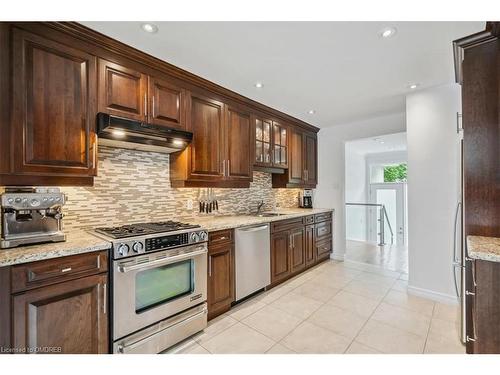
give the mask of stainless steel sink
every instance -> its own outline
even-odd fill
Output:
[[[269,212],[265,213],[267,212],[264,213],[256,214],[253,216],[262,217],[269,217],[282,216],[287,214],[281,213]]]

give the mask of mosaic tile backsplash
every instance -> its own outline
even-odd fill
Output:
[[[62,187],[69,199],[64,207],[64,226],[66,230],[104,226],[110,226],[145,221],[173,219],[187,221],[190,217],[210,214],[199,214],[197,200],[200,189],[186,188],[171,188],[169,177],[169,155],[165,154],[105,147],[99,147],[99,176],[95,178],[93,187]],[[299,189],[273,189],[271,173],[254,172],[253,181],[248,189],[214,189],[219,205],[219,211],[213,215],[247,214],[256,210],[257,205],[262,199],[265,203],[264,209],[297,207]],[[193,200],[193,209],[188,211],[187,206],[189,200]]]

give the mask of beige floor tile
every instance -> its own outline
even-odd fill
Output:
[[[390,277],[367,272],[363,272],[354,279],[364,281],[370,283],[370,284],[379,285],[383,287],[392,287],[395,283],[397,279],[396,277]]]
[[[323,303],[313,299],[297,294],[293,293],[289,293],[272,303],[271,306],[293,315],[299,318],[304,319],[308,317],[322,305]]]
[[[367,318],[358,315],[350,311],[342,309],[330,304],[326,304],[314,312],[307,320],[309,322],[321,327],[328,329],[333,332],[343,336],[349,339],[353,339],[358,333],[365,323]]]
[[[422,353],[424,348],[425,341],[425,337],[419,336],[390,326],[372,319],[370,319],[358,335],[355,340],[360,343],[368,346],[385,353],[396,354],[405,354]]]
[[[206,341],[212,338],[216,335],[235,324],[239,321],[227,315],[222,315],[216,318],[215,318],[208,322],[208,327],[201,332],[193,336],[193,338],[197,343],[201,344]]]
[[[325,285],[317,282],[313,280],[310,280],[293,290],[293,293],[299,294],[303,296],[307,297],[323,302],[325,302],[329,300],[340,291],[340,289],[332,288]]]
[[[431,321],[430,329],[429,334],[441,336],[445,336],[451,340],[458,340],[460,337],[460,329],[459,322],[455,322],[446,320],[444,320],[433,317]]]
[[[350,343],[350,341],[344,337],[336,334],[330,331],[315,325],[306,321],[300,325],[280,342],[280,343],[298,353],[302,353],[313,354],[342,353],[346,350]]]
[[[379,301],[367,298],[358,294],[354,294],[349,292],[341,291],[333,297],[328,303],[357,314],[364,317],[369,317],[373,312],[379,303]]]
[[[349,277],[330,273],[331,272],[322,272],[310,280],[320,284],[321,284],[331,288],[337,289],[341,289],[351,282],[353,279],[353,277]]]
[[[285,283],[284,285],[288,287],[295,288],[296,288],[302,285],[308,281],[315,277],[315,274],[306,273],[295,277]]]
[[[276,341],[279,341],[289,333],[301,323],[302,319],[299,318],[271,306],[266,306],[243,320],[242,322],[252,328]]]
[[[436,303],[435,305],[433,317],[438,318],[436,319],[446,320],[454,322],[460,322],[460,308],[459,304],[450,304]]]
[[[372,283],[360,280],[353,280],[343,288],[343,290],[352,293],[361,295],[371,299],[379,301],[383,299],[390,287],[388,286],[384,286],[372,284]]]
[[[265,353],[267,354],[297,354],[297,353],[279,343],[275,345],[270,349]]]
[[[276,301],[276,300],[289,293],[295,288],[287,286],[282,286],[280,285],[255,297],[255,299],[262,302],[266,304],[270,304]]]
[[[412,333],[425,337],[427,336],[429,329],[431,317],[415,312],[382,302],[377,308],[371,318],[378,321],[403,330]]]
[[[433,311],[435,302],[427,299],[409,294],[405,292],[401,292],[396,290],[391,290],[384,299],[384,302],[400,307],[420,313],[425,315],[432,316]]]
[[[241,323],[237,323],[204,343],[201,345],[211,353],[216,354],[262,354],[269,350],[276,342]]]
[[[228,313],[233,319],[241,320],[268,305],[258,300],[254,299],[249,300],[241,303],[242,304],[237,305],[231,309]]]
[[[367,346],[356,341],[353,341],[346,352],[346,354],[381,354],[381,352]]]
[[[441,336],[433,333],[430,333],[425,346],[425,353],[432,354],[465,354],[465,347],[457,337],[453,339],[445,336]]]
[[[408,282],[405,280],[398,279],[392,286],[391,289],[407,293]]]

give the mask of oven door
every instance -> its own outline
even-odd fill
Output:
[[[113,336],[116,340],[206,301],[207,289],[207,244],[205,243],[166,250],[113,262]]]

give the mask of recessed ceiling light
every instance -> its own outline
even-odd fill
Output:
[[[149,33],[156,33],[158,31],[158,27],[156,25],[149,23],[145,23],[141,25],[141,28],[145,31]]]
[[[411,83],[408,87],[411,89],[416,89],[418,86],[418,84],[416,83],[412,84]]]
[[[384,28],[384,29],[380,31],[380,36],[384,38],[389,38],[395,35],[397,31],[396,28],[392,27],[387,27],[389,28]]]
[[[312,114],[310,115],[315,114],[316,111],[312,109],[308,111],[308,114]]]
[[[261,88],[263,87],[263,83],[261,82],[257,82],[253,85],[257,88]]]
[[[384,141],[380,141],[380,144],[384,144],[385,142]]]

